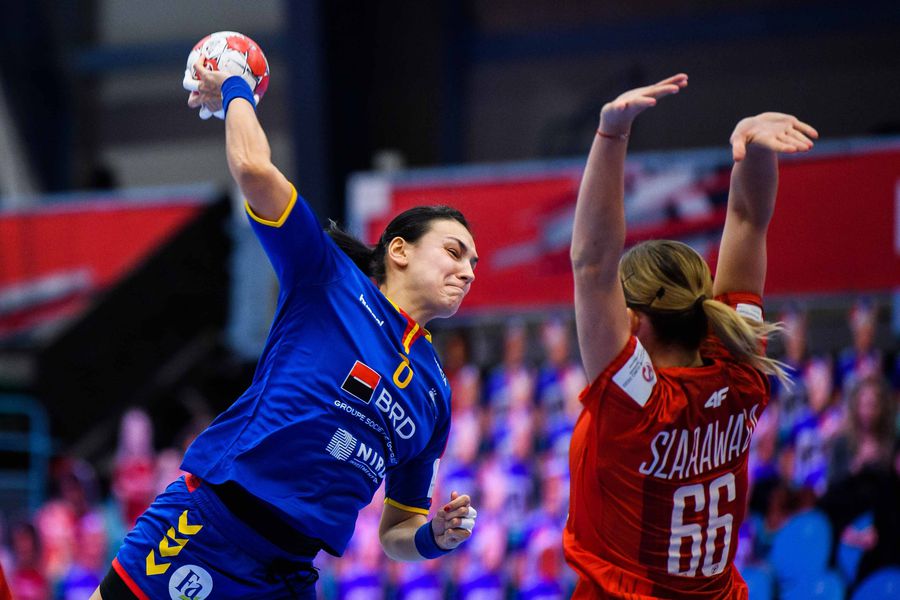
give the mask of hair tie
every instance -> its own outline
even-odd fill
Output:
[[[702,306],[705,301],[707,300],[707,296],[705,294],[701,294],[695,301],[693,305],[693,309],[695,310],[700,309],[702,310]]]
[[[656,292],[655,296],[650,302],[647,306],[652,306],[653,303],[657,300],[661,299],[665,294],[665,288],[661,285]]]

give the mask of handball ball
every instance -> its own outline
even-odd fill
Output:
[[[221,31],[209,35],[200,40],[191,51],[187,60],[183,83],[183,87],[189,91],[196,91],[200,83],[195,68],[196,63],[203,57],[203,65],[208,68],[240,76],[245,80],[253,91],[257,104],[265,93],[269,82],[269,68],[267,60],[261,48],[250,38],[240,33],[229,31]],[[201,109],[200,116],[205,119],[214,114],[217,118],[224,119],[224,109],[212,114],[205,107]]]

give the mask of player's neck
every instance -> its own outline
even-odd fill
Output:
[[[379,288],[382,293],[393,303],[400,308],[412,319],[423,328],[432,317],[423,305],[422,307],[403,287],[391,287],[386,284],[382,284]]]
[[[642,339],[642,343],[645,347],[653,363],[656,368],[691,367],[698,367],[703,365],[702,358],[698,350],[689,350],[681,347],[670,345],[661,345],[651,342],[645,343]]]

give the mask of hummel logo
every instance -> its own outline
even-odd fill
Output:
[[[704,406],[706,408],[716,408],[720,406],[725,399],[729,388],[727,386],[714,392],[713,393],[706,402]]]

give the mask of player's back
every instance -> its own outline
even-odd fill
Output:
[[[585,407],[574,432],[570,454],[573,486],[570,516],[565,535],[566,555],[583,577],[575,597],[666,597],[729,598],[746,596],[746,588],[732,564],[737,544],[737,533],[745,513],[747,490],[747,455],[751,434],[769,398],[766,378],[750,367],[734,360],[715,339],[708,340],[702,351],[703,367],[655,369],[647,353],[634,337],[624,350],[581,396]]]

